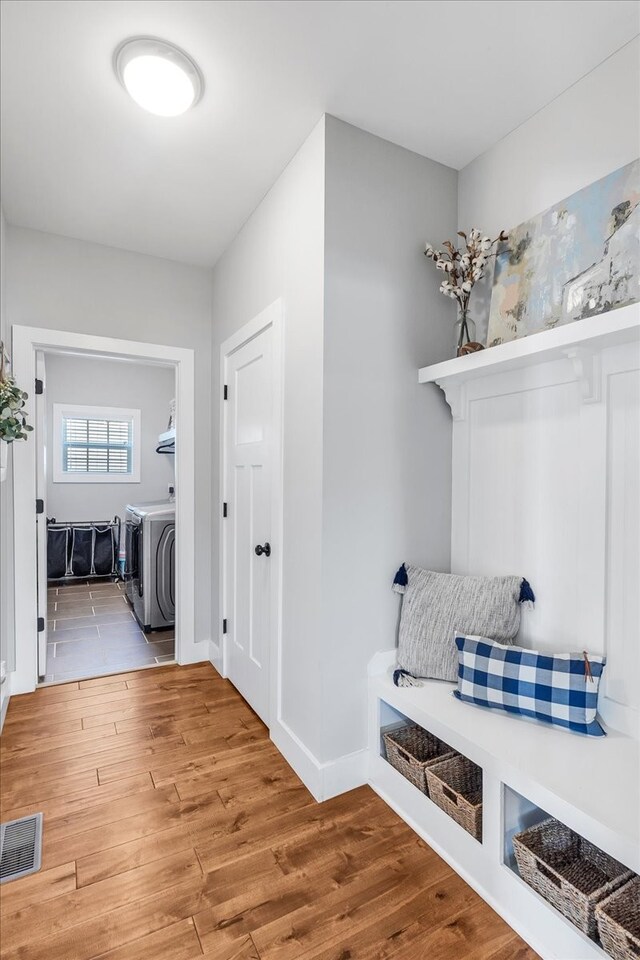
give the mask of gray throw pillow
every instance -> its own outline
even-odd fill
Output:
[[[456,682],[458,673],[458,658],[454,633],[487,637],[503,644],[511,644],[516,639],[520,623],[520,602],[535,600],[530,585],[521,576],[481,577],[438,573],[403,564],[396,576],[393,589],[403,594],[397,661],[399,668],[393,676],[397,685],[411,684],[413,678],[432,678]]]

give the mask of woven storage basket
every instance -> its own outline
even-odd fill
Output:
[[[416,787],[428,796],[428,791],[425,773],[428,767],[444,758],[455,755],[452,748],[427,731],[416,725],[410,725],[383,734],[388,762]]]
[[[640,956],[640,876],[635,877],[597,905],[595,909],[598,929],[603,948],[613,960],[637,960]]]
[[[427,769],[427,781],[430,798],[443,810],[477,840],[482,841],[482,769],[463,755],[456,754]]]
[[[589,937],[596,938],[595,905],[631,878],[632,873],[614,859],[555,819],[551,818],[514,836],[513,846],[521,878],[556,908]]]

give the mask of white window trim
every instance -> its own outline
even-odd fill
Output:
[[[139,409],[97,406],[62,404],[53,403],[53,483],[140,483],[140,451],[141,429],[141,413]],[[63,470],[63,419],[66,415],[82,419],[89,418],[123,420],[130,420],[132,424],[132,451],[131,472],[126,474],[94,473],[69,473]]]

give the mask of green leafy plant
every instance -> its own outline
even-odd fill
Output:
[[[28,432],[32,431],[33,427],[27,423],[25,403],[29,396],[17,385],[15,379],[5,368],[5,354],[0,344],[1,355],[0,366],[0,439],[8,443],[17,440],[26,440]]]

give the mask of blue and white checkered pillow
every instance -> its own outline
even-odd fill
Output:
[[[604,658],[577,653],[567,654],[548,654],[513,646],[506,646],[482,637],[468,636],[456,636],[455,641],[458,651],[458,689],[453,693],[458,699],[487,707],[497,708],[557,725],[573,731],[593,736],[603,736],[605,732],[596,719],[598,688],[604,664]]]

